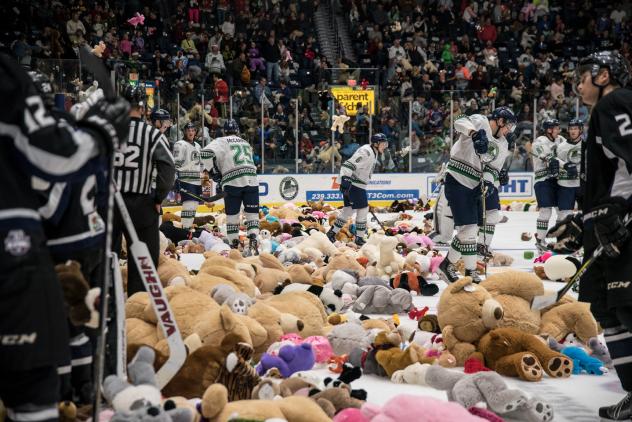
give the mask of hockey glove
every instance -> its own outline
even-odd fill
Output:
[[[577,178],[578,177],[578,173],[577,166],[571,163],[567,163],[563,165],[566,172],[568,178],[573,179]]]
[[[583,221],[581,213],[576,213],[568,216],[550,229],[547,234],[547,237],[555,237],[556,241],[552,246],[552,250],[557,253],[568,254],[575,252],[582,247],[583,235]]]
[[[351,188],[352,184],[351,178],[347,176],[343,176],[341,180],[340,187],[340,191],[343,195],[344,196],[348,195],[349,192]]]
[[[595,235],[601,247],[603,247],[603,253],[610,258],[615,258],[619,256],[622,248],[631,236],[630,230],[625,226],[623,221],[629,205],[621,198],[615,197],[606,199],[610,201],[592,209],[589,215],[593,217]]]
[[[485,130],[481,129],[472,135],[472,139],[474,147],[475,152],[480,155],[487,153],[488,149],[488,139]]]
[[[559,162],[556,158],[551,158],[548,162],[548,173],[550,176],[557,177],[559,173],[559,169],[560,167]]]
[[[500,186],[504,186],[508,185],[509,181],[509,177],[508,172],[506,169],[502,169],[499,173],[499,182]]]
[[[491,196],[494,192],[496,188],[493,183],[489,182],[490,181],[485,181],[484,191],[485,195],[486,198]]]
[[[104,141],[104,149],[106,154],[119,150],[126,145],[130,122],[129,109],[129,104],[124,98],[117,98],[113,100],[104,100],[99,101],[86,112],[83,119],[78,122],[81,126],[86,126],[101,133]]]

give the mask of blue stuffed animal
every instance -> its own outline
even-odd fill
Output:
[[[585,373],[593,375],[602,375],[608,372],[608,370],[602,361],[589,355],[582,347],[572,346],[562,348],[561,353],[573,359],[573,374],[578,374]]]

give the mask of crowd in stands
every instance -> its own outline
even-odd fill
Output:
[[[391,147],[380,161],[378,171],[408,171],[409,149],[413,156],[412,170],[431,171],[450,152],[450,114],[488,113],[493,106],[508,105],[518,114],[524,141],[531,140],[533,123],[552,116],[565,123],[576,115],[587,120],[588,110],[577,101],[571,87],[577,60],[595,49],[618,49],[630,60],[632,31],[632,3],[594,0],[578,1],[514,0],[505,1],[437,0],[332,0],[331,9],[346,20],[357,63],[344,57],[332,64],[321,54],[314,23],[315,11],[321,6],[318,0],[145,0],[116,1],[76,0],[6,0],[0,5],[5,21],[0,36],[0,50],[11,53],[23,66],[41,69],[51,74],[60,92],[76,94],[80,75],[76,50],[84,44],[106,43],[105,58],[123,84],[135,73],[139,81],[157,81],[161,106],[178,116],[178,122],[205,121],[199,132],[201,141],[212,139],[223,120],[233,114],[256,151],[266,151],[257,160],[266,162],[266,172],[294,170],[297,155],[303,172],[331,171],[331,160],[337,165],[368,139],[369,133],[381,131],[391,139]],[[372,117],[365,106],[346,124],[345,134],[330,135],[330,114],[344,113],[344,107],[332,102],[328,86],[347,83],[348,79],[361,79],[377,87],[377,103]],[[373,71],[351,72],[358,67],[377,69]],[[409,112],[412,118],[409,137]]]

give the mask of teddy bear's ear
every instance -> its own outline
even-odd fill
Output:
[[[235,327],[236,323],[236,320],[233,313],[228,306],[225,304],[220,307],[220,321],[223,329],[228,332],[232,331]]]

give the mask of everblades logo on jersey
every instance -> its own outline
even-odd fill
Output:
[[[571,163],[575,164],[579,164],[581,161],[581,150],[578,148],[574,148],[568,151],[568,161]]]
[[[483,155],[483,160],[486,164],[487,163],[494,161],[498,156],[499,152],[499,150],[498,146],[494,143],[490,142],[488,145],[488,151],[484,154]]]
[[[16,230],[10,230],[4,240],[5,251],[14,256],[21,256],[25,254],[30,250],[31,246],[31,241],[30,236],[26,235],[24,231],[20,229]]]
[[[289,201],[294,199],[297,197],[299,190],[299,186],[297,180],[293,177],[287,177],[283,178],[280,183],[279,187],[279,191],[282,198]]]

